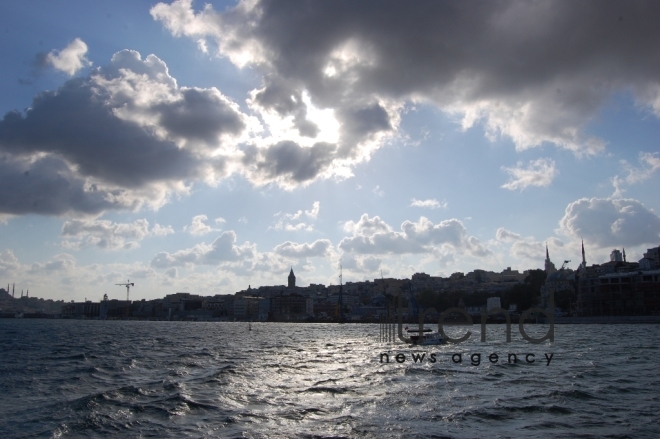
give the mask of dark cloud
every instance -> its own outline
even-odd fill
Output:
[[[123,51],[116,54],[109,65],[95,70],[88,77],[71,79],[56,91],[42,93],[34,98],[32,106],[24,113],[12,110],[0,120],[0,152],[4,160],[0,165],[10,168],[0,178],[8,179],[19,171],[30,175],[30,179],[12,179],[0,188],[0,212],[17,214],[34,213],[59,215],[68,212],[96,214],[109,209],[134,209],[148,202],[157,206],[166,202],[168,193],[186,188],[190,182],[202,179],[211,181],[226,174],[227,157],[213,153],[226,141],[234,148],[233,141],[245,131],[246,123],[236,104],[230,101],[216,89],[180,88],[168,73],[166,64],[152,54],[143,60],[136,51]]]
[[[92,185],[88,185],[85,179],[78,177],[62,159],[49,155],[32,160],[26,159],[9,157],[5,154],[0,161],[0,212],[8,214],[24,214],[33,213],[49,215],[62,215],[72,211],[84,214],[95,215],[107,210],[116,209],[131,209],[137,207],[137,203],[124,199],[122,190],[110,191],[98,189]]]
[[[249,166],[256,165],[257,174],[251,177],[259,182],[280,178],[286,182],[302,183],[313,180],[320,173],[326,170],[332,162],[336,146],[325,142],[319,142],[310,147],[304,147],[292,141],[282,141],[270,146],[259,148],[253,147],[246,149],[244,163]]]
[[[261,89],[254,92],[251,102],[252,106],[257,106],[265,110],[270,110],[274,111],[282,117],[292,116],[294,125],[301,136],[314,138],[319,134],[319,129],[317,125],[307,119],[307,107],[303,100],[302,93],[299,88],[294,87],[278,78],[267,77],[265,86]]]
[[[187,139],[198,139],[214,145],[220,135],[224,134],[239,135],[245,128],[245,124],[238,112],[224,101],[218,93],[212,93],[207,90],[187,88],[181,91],[183,99],[173,103],[163,103],[156,106],[153,111],[159,115],[160,125],[173,135]]]
[[[375,104],[360,108],[350,108],[342,110],[339,114],[339,120],[342,121],[342,127],[348,136],[360,137],[381,131],[386,131],[392,129],[389,119],[389,116],[384,108],[378,104]]]
[[[286,0],[246,1],[219,13],[210,6],[195,12],[188,0],[156,5],[150,13],[176,35],[214,39],[221,54],[240,66],[251,64],[261,69],[272,84],[285,83],[293,93],[273,93],[268,99],[268,106],[290,112],[291,96],[307,90],[317,108],[333,108],[340,114],[350,108],[371,105],[374,101],[400,104],[408,100],[430,102],[451,113],[462,115],[465,128],[483,120],[488,136],[509,135],[520,149],[551,142],[580,154],[598,152],[605,142],[585,135],[584,127],[597,113],[602,104],[616,92],[631,90],[637,100],[660,114],[660,51],[659,3],[655,1],[470,1],[448,2],[431,1],[403,2],[397,0],[309,2]],[[382,114],[363,118],[374,128],[385,130],[397,127]]]
[[[92,89],[92,85],[84,79],[75,79],[68,82],[56,92],[46,92],[36,97],[31,108],[23,115],[17,112],[7,113],[0,123],[0,147],[11,154],[26,156],[44,152],[57,154],[76,166],[81,176],[90,176],[125,188],[140,187],[152,181],[189,178],[195,176],[196,160],[189,151],[182,150],[170,141],[162,141],[152,136],[138,125],[117,118]]]
[[[23,78],[18,78],[18,83],[21,85],[32,85],[39,76],[41,75],[42,71],[49,67],[48,53],[44,52],[39,52],[34,57],[31,62],[31,70],[29,79]]]

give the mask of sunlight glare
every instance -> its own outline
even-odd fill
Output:
[[[323,142],[336,143],[339,139],[340,125],[335,117],[334,110],[330,108],[326,109],[319,109],[312,104],[311,99],[307,91],[302,92],[302,99],[307,108],[307,119],[314,123],[318,126],[320,131],[314,140],[317,142]]]

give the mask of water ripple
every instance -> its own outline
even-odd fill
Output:
[[[241,323],[38,321],[0,320],[0,438],[54,437],[156,437],[339,438],[426,437],[449,438],[480,437],[660,437],[660,381],[656,372],[660,325],[558,325],[555,342],[535,345],[519,340],[503,343],[504,326],[488,326],[489,343],[479,343],[479,327],[466,343],[413,351],[401,344],[376,342],[379,330],[376,325],[347,325],[255,323],[251,332]],[[526,362],[526,354],[534,354],[535,363]],[[509,363],[508,354],[516,354],[518,361]],[[405,362],[396,361],[396,354],[404,354]],[[555,355],[548,365],[544,353]],[[495,363],[488,359],[494,352],[499,357]]]

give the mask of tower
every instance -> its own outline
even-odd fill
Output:
[[[584,246],[583,239],[582,242],[582,265],[585,269],[586,267],[586,262]]]
[[[557,270],[554,264],[550,261],[548,248],[546,243],[546,250],[545,269],[546,275],[549,275]]]
[[[290,288],[294,288],[295,286],[295,281],[296,279],[293,271],[291,266],[291,270],[290,273],[288,277],[288,287]]]

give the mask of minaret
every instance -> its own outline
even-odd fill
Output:
[[[550,275],[552,273],[556,271],[554,264],[550,261],[548,247],[546,242],[546,252],[545,269],[546,275]]]
[[[626,262],[626,257],[625,248],[623,248],[623,262]]]
[[[291,270],[290,273],[288,277],[288,287],[290,288],[294,288],[295,286],[295,279],[296,279],[293,271],[291,266]]]
[[[584,246],[583,239],[582,242],[582,265],[585,269],[586,267],[586,262]]]

